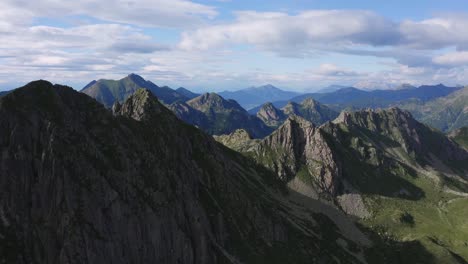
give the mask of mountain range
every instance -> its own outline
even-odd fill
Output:
[[[270,84],[257,87],[252,87],[235,91],[228,91],[220,92],[219,95],[227,99],[232,99],[238,102],[243,108],[248,109],[258,106],[268,101],[287,100],[294,97],[300,94],[296,92],[286,91],[282,90]]]
[[[35,81],[0,98],[0,191],[0,261],[4,263],[145,263],[149,262],[170,263],[466,263],[468,232],[465,227],[468,190],[468,151],[461,146],[466,138],[465,129],[456,130],[448,136],[417,121],[409,112],[396,108],[372,110],[344,111],[336,118],[320,125],[309,122],[317,116],[307,110],[323,107],[311,99],[280,111],[286,118],[272,133],[252,138],[244,126],[230,134],[213,137],[177,117],[177,111],[166,108],[178,105],[196,111],[210,126],[236,128],[233,124],[250,122],[246,111],[233,100],[227,100],[214,93],[204,94],[189,100],[163,104],[150,89],[142,88],[107,107],[83,93],[44,81]]]
[[[215,138],[276,172],[277,176],[291,189],[307,197],[331,201],[348,214],[360,218],[359,223],[389,238],[401,241],[417,241],[433,254],[433,263],[465,263],[468,255],[464,242],[468,237],[468,231],[462,224],[467,215],[465,210],[468,187],[468,152],[443,134],[416,121],[409,112],[394,108],[384,110],[365,110],[353,112],[343,112],[336,120],[317,126],[300,117],[290,117],[275,132],[263,139],[250,139],[237,130],[232,136],[224,136]],[[400,263],[414,263],[418,260],[402,259]]]
[[[275,107],[280,108],[284,107],[289,101],[300,102],[307,98],[312,98],[338,111],[345,109],[379,108],[388,107],[396,103],[411,99],[417,99],[422,102],[426,102],[436,98],[442,97],[451,94],[452,92],[462,89],[459,87],[447,87],[440,84],[432,86],[425,85],[415,88],[410,88],[395,90],[380,90],[366,91],[351,87],[343,88],[334,92],[324,93],[310,93],[301,95],[294,97],[289,100],[284,100],[272,102]],[[249,110],[250,113],[254,114],[259,111],[260,106]]]
[[[363,231],[350,219],[333,206],[325,204],[288,190],[274,173],[249,159],[218,144],[209,136],[195,128],[182,122],[147,89],[139,89],[111,111],[89,97],[70,88],[37,80],[0,99],[1,150],[0,175],[1,200],[0,243],[1,261],[8,263],[22,263],[26,260],[36,263],[139,263],[148,262],[171,263],[351,263],[378,262],[397,263],[400,258],[407,258],[422,263],[430,263],[431,255],[418,244],[385,240],[370,231]]]
[[[149,90],[161,100],[164,104],[170,104],[177,101],[184,101],[190,98],[166,86],[160,87],[149,81],[145,80],[140,76],[135,74],[131,74],[124,78],[119,80],[106,80],[102,79],[97,81],[93,80],[80,91],[94,98],[107,107],[111,107],[116,102],[122,102],[140,88],[144,88]]]

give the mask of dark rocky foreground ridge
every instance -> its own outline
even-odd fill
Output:
[[[181,122],[147,90],[139,90],[122,105],[114,107],[114,114],[89,97],[70,88],[37,80],[0,99],[0,134],[0,258],[2,263],[282,263],[337,263],[340,259],[349,263],[360,263],[372,249],[367,238],[354,227],[355,236],[341,234],[352,230],[354,225],[349,222],[349,227],[342,231],[324,214],[301,208],[286,199],[286,189],[277,181],[271,172],[217,143],[209,136],[192,127]]]

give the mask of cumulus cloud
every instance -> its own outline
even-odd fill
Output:
[[[291,50],[302,52],[312,49],[320,49],[327,50],[333,45],[333,49],[346,48],[356,46],[363,47],[401,47],[413,49],[436,49],[453,46],[460,50],[468,48],[468,15],[445,16],[419,21],[406,20],[401,22],[395,22],[370,11],[348,10],[311,10],[292,15],[285,13],[238,12],[236,21],[229,23],[203,27],[195,30],[183,32],[179,46],[184,49],[207,49],[233,43],[251,44],[260,48],[272,51]]]
[[[334,64],[330,64],[326,63],[328,64],[321,64],[317,72],[319,74],[326,76],[340,76],[338,77],[347,76],[355,76],[359,75],[357,72],[347,69],[340,67]]]
[[[34,17],[61,17],[82,15],[105,21],[156,27],[190,27],[194,25],[201,24],[205,19],[209,19],[216,16],[217,12],[214,7],[196,3],[185,0],[108,0],[94,1],[90,0],[72,1],[40,0],[33,1],[19,0],[3,0],[0,4],[0,15],[2,15],[3,24],[7,23],[16,25],[31,21]]]
[[[237,12],[237,20],[233,23],[204,27],[196,30],[183,33],[179,46],[184,49],[207,49],[220,46],[229,43],[245,43],[254,45],[267,50],[302,49],[332,44],[337,45],[363,44],[375,46],[395,44],[398,40],[398,32],[394,23],[369,11],[322,10],[302,12],[296,15],[290,15],[283,13]]]
[[[453,52],[438,56],[434,57],[433,62],[434,60],[434,63],[446,66],[456,67],[457,66],[468,66],[468,51],[463,51],[459,52]]]
[[[26,81],[39,78],[48,78],[67,82],[67,78],[87,80],[98,78],[119,78],[131,72],[140,72],[149,78],[179,85],[203,86],[223,89],[227,86],[259,84],[272,82],[287,87],[319,87],[330,84],[351,85],[358,82],[412,83],[451,82],[468,83],[468,14],[444,14],[422,20],[410,20],[394,21],[372,11],[360,10],[308,10],[297,13],[244,11],[235,13],[233,20],[217,19],[218,12],[215,7],[186,0],[167,0],[67,1],[45,0],[32,1],[18,0],[2,0],[0,4],[0,77],[2,81],[21,78]],[[359,64],[362,57],[374,64],[386,64],[374,70],[365,65],[358,70],[341,66],[336,57],[354,58]],[[303,60],[291,69],[252,61],[252,55],[281,64],[283,58],[291,64],[293,59]],[[159,28],[168,28],[175,37],[158,39]],[[316,67],[311,69],[305,62],[310,60]],[[336,58],[328,60],[328,55]]]

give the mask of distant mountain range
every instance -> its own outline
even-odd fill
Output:
[[[343,88],[334,92],[324,93],[309,93],[294,97],[289,100],[284,100],[272,102],[275,107],[280,108],[284,107],[289,101],[300,102],[307,98],[312,98],[338,111],[345,109],[379,108],[384,108],[401,101],[412,99],[417,99],[425,102],[435,98],[442,97],[460,89],[459,87],[447,87],[441,84],[432,86],[426,85],[415,88],[410,88],[395,90],[383,90],[365,91],[352,87]],[[249,110],[250,114],[255,114],[261,107],[257,107]]]
[[[270,84],[262,86],[256,87],[252,87],[236,91],[225,91],[218,94],[227,99],[232,99],[238,102],[243,108],[248,109],[258,106],[266,102],[281,100],[287,100],[294,97],[299,95],[300,93],[282,90]]]
[[[92,81],[80,91],[87,94],[103,104],[107,107],[111,107],[116,102],[122,102],[137,90],[142,88],[150,90],[155,95],[165,104],[170,104],[176,101],[184,101],[190,98],[166,86],[160,87],[150,81],[145,80],[140,76],[135,74],[131,74],[120,80],[106,80],[102,79],[97,81]]]
[[[330,85],[326,87],[318,90],[314,93],[327,93],[334,92],[341,89],[350,87],[348,86],[336,85]]]
[[[309,121],[319,125],[336,117],[341,110],[355,110],[367,108],[384,108],[392,106],[397,106],[410,111],[419,120],[443,131],[450,131],[468,125],[467,108],[468,94],[466,88],[456,87],[448,87],[441,84],[416,87],[406,84],[401,85],[393,90],[383,90],[365,91],[352,87],[330,86],[328,90],[338,89],[331,92],[300,94],[281,90],[271,85],[249,88],[233,92],[223,92],[219,95],[212,93],[201,95],[181,87],[175,90],[166,86],[161,87],[135,74],[131,74],[120,80],[104,80],[92,81],[81,90],[102,103],[107,107],[111,107],[115,102],[122,102],[138,89],[143,88],[150,90],[160,101],[168,106],[181,119],[202,129],[211,135],[228,134],[240,128],[244,128],[252,136],[256,138],[262,137],[270,133],[271,129],[279,126],[290,116],[294,115],[302,117]],[[246,112],[235,99],[229,100],[223,99],[223,94],[232,97],[238,98],[246,104],[261,104]],[[282,100],[264,104],[274,98],[284,99],[292,96],[291,100]]]
[[[384,82],[382,81],[372,81],[366,80],[355,83],[351,86],[359,89],[369,91],[376,90],[392,90],[396,89],[399,85],[397,84]]]

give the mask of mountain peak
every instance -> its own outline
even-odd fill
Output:
[[[245,111],[236,101],[232,100],[227,100],[222,97],[216,93],[213,92],[209,93],[205,93],[188,101],[187,103],[196,109],[202,111],[213,110],[232,109],[236,109],[240,110]]]
[[[267,85],[263,85],[255,88],[264,89],[278,89],[278,88],[271,84],[265,84]]]
[[[320,103],[318,102],[311,97],[304,99],[301,103],[301,105],[311,107],[315,107]]]
[[[142,87],[145,87],[147,82],[144,78],[139,75],[132,73],[123,79],[128,79],[132,81],[138,85]]]
[[[116,109],[117,112],[113,114],[116,114],[126,116],[134,119],[138,121],[143,121],[152,119],[163,112],[169,113],[169,110],[164,107],[153,94],[152,92],[146,89],[138,89],[134,94],[127,98],[121,106]]]
[[[268,103],[263,104],[259,111],[257,113],[257,117],[269,126],[276,127],[280,125],[284,120],[286,118],[285,114],[274,106],[271,102],[266,102]]]

